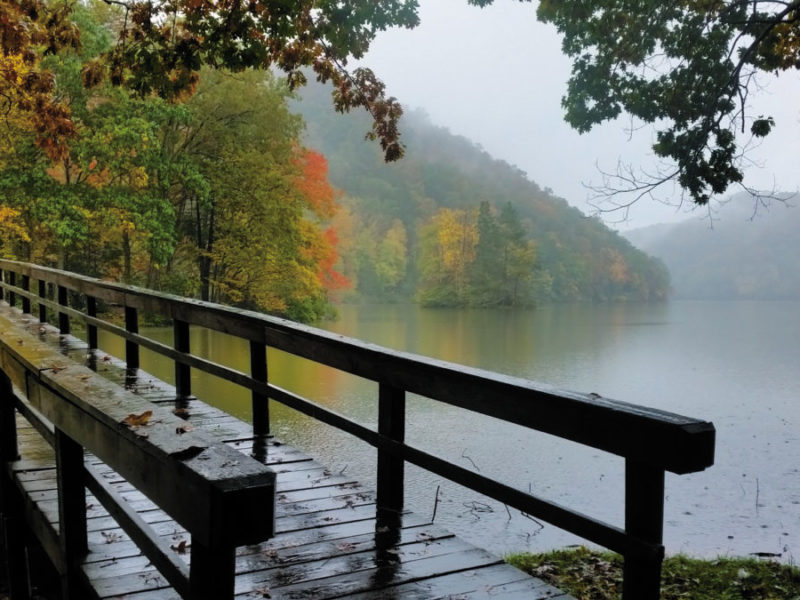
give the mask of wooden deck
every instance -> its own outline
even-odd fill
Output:
[[[510,566],[488,552],[468,544],[424,518],[410,513],[392,516],[378,515],[373,494],[358,482],[333,472],[299,450],[288,446],[269,436],[266,440],[253,437],[252,426],[193,398],[178,413],[194,428],[266,463],[277,472],[276,535],[269,542],[237,548],[235,589],[237,597],[252,598],[466,599],[483,598],[570,599],[566,594]],[[87,492],[89,552],[81,568],[97,599],[163,600],[180,598],[99,502]],[[18,417],[20,460],[11,466],[28,505],[39,512],[50,528],[58,529],[57,485],[54,454],[48,443],[23,419]],[[4,306],[3,314],[25,322],[29,331],[57,346],[75,361],[94,366],[98,372],[149,400],[162,405],[174,404],[175,389],[140,371],[135,379],[126,378],[125,364],[98,351],[88,354],[85,343]],[[184,530],[107,466],[88,454],[85,460],[167,542],[177,556],[189,564],[191,557],[191,540]]]

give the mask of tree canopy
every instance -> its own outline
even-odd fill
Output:
[[[631,171],[617,173],[629,191],[643,196],[666,181],[676,180],[696,204],[703,204],[735,183],[743,183],[742,156],[748,142],[740,136],[765,137],[776,125],[771,115],[750,115],[747,100],[759,73],[773,73],[800,68],[800,0],[678,0],[670,3],[651,0],[540,0],[538,19],[554,25],[563,36],[563,51],[574,60],[564,104],[566,120],[581,132],[624,113],[658,128],[654,151],[672,166],[644,180]],[[379,140],[387,162],[403,156],[397,124],[403,110],[372,71],[362,67],[349,71],[349,61],[362,58],[378,33],[391,27],[414,28],[418,23],[418,0],[381,0],[341,2],[337,0],[103,0],[117,10],[114,45],[82,68],[83,82],[90,87],[107,79],[144,97],[154,94],[170,101],[193,93],[201,68],[208,66],[240,71],[252,67],[284,71],[291,89],[304,84],[309,71],[320,81],[333,83],[333,104],[341,112],[363,106],[373,117],[366,137]],[[63,159],[75,130],[68,104],[56,96],[53,75],[42,66],[41,57],[81,45],[79,31],[69,17],[74,5],[63,0],[1,0],[0,5],[0,109],[12,105],[28,113],[38,134],[37,142],[52,158]],[[471,5],[488,6],[495,0],[466,0]]]
[[[641,198],[666,181],[676,180],[696,204],[705,204],[712,196],[723,193],[731,184],[743,182],[742,157],[748,141],[740,136],[759,138],[769,135],[775,124],[772,116],[749,114],[748,97],[756,86],[759,73],[775,73],[800,68],[800,0],[678,0],[667,2],[652,0],[541,0],[538,10],[539,20],[554,24],[563,36],[563,51],[573,59],[572,73],[563,102],[567,121],[581,132],[625,112],[644,122],[657,124],[654,152],[674,166],[651,177],[637,177],[631,169],[618,173],[625,190]]]
[[[194,92],[201,67],[208,66],[239,71],[249,68],[279,69],[285,73],[291,89],[305,83],[307,69],[311,70],[319,81],[333,83],[333,103],[341,113],[362,106],[372,115],[372,125],[366,137],[379,141],[389,162],[403,155],[396,123],[403,112],[395,98],[386,96],[384,84],[367,68],[346,69],[350,60],[362,58],[378,32],[391,27],[413,27],[418,23],[417,0],[377,0],[343,3],[336,0],[308,0],[293,2],[277,0],[103,0],[120,10],[115,25],[117,41],[107,52],[84,65],[83,82],[90,87],[109,79],[113,85],[123,86],[144,97],[154,93],[169,101]],[[52,74],[40,67],[40,57],[66,48],[79,49],[80,33],[69,17],[73,3],[60,0],[1,0],[0,5],[0,102],[13,102],[32,115],[40,135],[39,142],[55,159],[65,156],[67,142],[75,134],[67,104],[57,101]]]

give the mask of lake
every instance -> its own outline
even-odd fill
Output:
[[[505,373],[580,392],[589,392],[713,421],[717,429],[716,465],[704,472],[681,477],[666,474],[665,544],[669,553],[682,552],[698,556],[743,555],[755,552],[777,553],[787,563],[800,557],[800,302],[675,302],[662,304],[633,304],[546,306],[533,310],[427,309],[406,305],[340,306],[340,319],[322,325],[326,329],[394,348]],[[413,396],[408,401],[407,439],[460,465],[494,475],[505,482],[611,522],[622,525],[623,460],[610,455]],[[499,553],[523,550],[537,551],[576,543],[580,540],[409,465],[406,475],[407,507],[423,515],[437,514],[435,520],[468,540]],[[296,391],[365,424],[376,424],[377,385],[277,352],[269,352],[269,377],[277,385]],[[273,403],[273,434],[301,448],[332,468],[374,485],[375,451],[370,446]],[[193,330],[192,350],[245,371],[250,363],[245,343],[221,334]],[[249,393],[195,372],[192,391],[204,399],[240,416],[248,417]],[[144,351],[141,367],[170,381],[172,366]],[[172,331],[162,331],[162,338],[168,341]]]

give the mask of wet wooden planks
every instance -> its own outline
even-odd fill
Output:
[[[238,548],[236,562],[236,597],[244,598],[322,599],[327,598],[389,599],[482,598],[570,599],[566,594],[502,562],[496,557],[411,514],[379,520],[372,493],[357,482],[332,472],[300,451],[272,439],[254,440],[249,425],[194,398],[183,403],[178,413],[194,426],[272,466],[277,473],[276,536],[266,543]],[[87,492],[89,553],[83,563],[83,571],[97,599],[170,600],[180,598],[103,507]],[[12,466],[20,487],[50,527],[58,529],[56,478],[52,450],[36,431],[20,421],[19,436],[22,459]],[[174,388],[139,371],[132,378],[120,362],[101,353],[88,353],[79,339],[55,336],[45,327],[39,333],[57,342],[68,357],[96,364],[98,371],[155,403],[174,402]],[[191,541],[185,531],[142,494],[91,455],[86,458],[187,564],[191,559]]]

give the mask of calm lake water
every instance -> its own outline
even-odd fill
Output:
[[[759,551],[779,554],[787,563],[800,558],[800,302],[672,302],[659,305],[551,306],[529,311],[489,310],[427,310],[405,305],[341,306],[339,319],[322,327],[390,347],[522,377],[576,391],[589,392],[713,421],[717,429],[717,463],[705,472],[679,477],[667,473],[665,528],[666,550],[702,556],[741,555]],[[460,465],[493,474],[503,481],[616,524],[622,524],[622,459],[413,396],[408,403],[407,439]],[[432,515],[439,487],[436,521],[476,544],[501,553],[559,547],[581,541],[548,525],[543,527],[518,512],[409,466],[407,472],[407,507],[423,515]],[[270,380],[369,425],[376,424],[376,385],[276,352],[269,353]],[[374,485],[375,452],[371,447],[273,403],[273,434],[303,449],[332,468]],[[246,345],[227,336],[195,330],[192,335],[193,350],[245,371],[249,364]],[[250,394],[194,373],[193,392],[239,416],[248,417]],[[142,368],[170,380],[171,366],[144,352]]]

